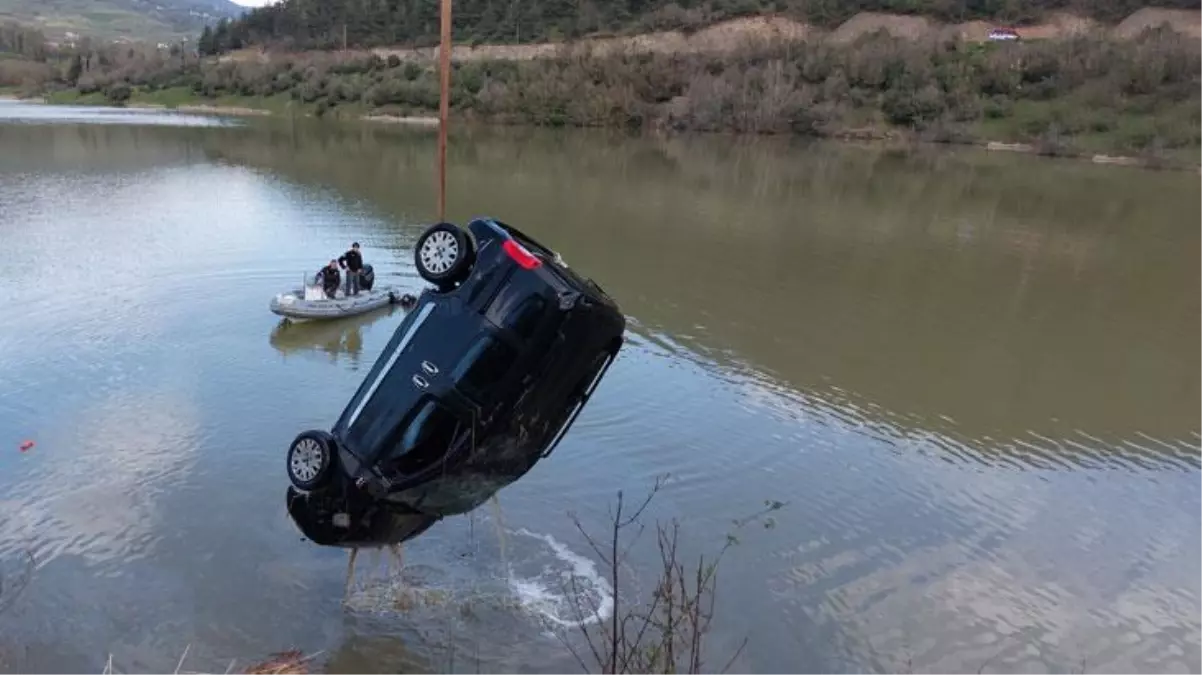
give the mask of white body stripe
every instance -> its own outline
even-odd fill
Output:
[[[417,331],[422,325],[434,308],[434,303],[430,302],[425,305],[419,313],[412,325],[403,337],[397,348],[390,357],[356,407],[347,422],[348,429],[352,426],[385,377],[389,374],[399,357],[405,350]]]

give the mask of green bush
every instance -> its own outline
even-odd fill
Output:
[[[452,82],[453,86],[460,88],[468,94],[474,96],[480,91],[484,83],[484,75],[483,70],[479,65],[469,63],[462,66],[452,75]]]
[[[307,80],[292,90],[292,95],[295,100],[299,100],[303,103],[313,103],[323,96],[322,87],[315,81],[311,80]]]
[[[105,91],[105,98],[112,103],[121,105],[128,101],[132,94],[132,89],[126,82],[116,82],[109,85]]]

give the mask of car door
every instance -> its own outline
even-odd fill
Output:
[[[453,414],[470,420],[475,416],[471,402],[457,392],[447,376],[447,364],[453,364],[476,331],[470,316],[464,313],[457,298],[428,297],[402,323],[377,360],[335,426],[335,434],[363,464],[373,465],[385,454],[395,455],[407,426],[412,423],[427,401],[434,398]]]

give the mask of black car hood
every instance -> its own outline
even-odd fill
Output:
[[[326,510],[318,507],[317,499],[309,494],[300,492],[289,485],[286,500],[288,513],[291,519],[305,537],[318,545],[349,548],[376,547],[399,544],[418,536],[442,517],[385,508],[370,508],[347,528],[335,527]]]
[[[444,517],[467,513],[492,498],[498,491],[522,477],[537,461],[536,455],[533,461],[528,460],[515,470],[506,472],[461,470],[437,476],[396,495],[404,504],[387,501],[363,502],[347,510],[357,514],[349,528],[335,527],[332,521],[329,496],[301,492],[289,485],[286,496],[287,510],[290,518],[306,538],[319,545],[350,548],[386,546],[403,543],[418,536]],[[353,488],[348,488],[354,494],[360,494]]]

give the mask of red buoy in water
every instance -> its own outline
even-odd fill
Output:
[[[19,447],[20,451],[24,453],[33,448],[35,444],[32,440],[24,440]]]

